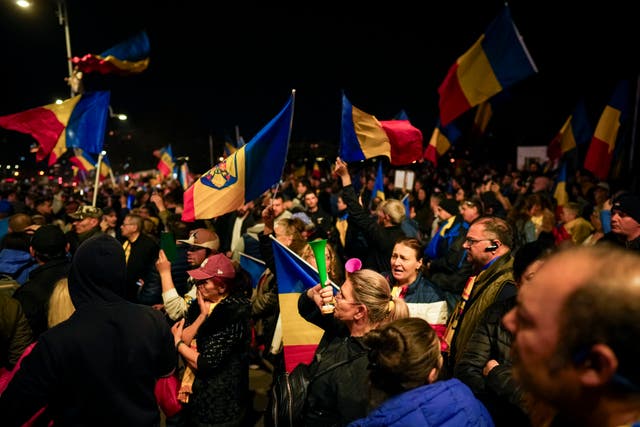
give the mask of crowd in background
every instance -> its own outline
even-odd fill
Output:
[[[30,419],[69,423],[92,420],[96,411],[105,417],[94,425],[156,425],[161,421],[153,389],[154,380],[173,372],[179,376],[183,411],[166,419],[167,425],[253,425],[261,414],[253,415],[247,370],[258,365],[276,376],[285,370],[279,319],[278,280],[269,235],[313,264],[309,241],[326,239],[329,276],[341,290],[318,286],[302,293],[296,303],[301,316],[325,332],[308,368],[314,372],[343,359],[350,363],[310,385],[303,425],[548,425],[567,425],[576,407],[601,394],[614,401],[621,393],[637,403],[640,384],[631,343],[600,330],[591,340],[564,323],[560,341],[579,353],[570,366],[614,360],[604,346],[617,358],[608,378],[601,370],[598,386],[585,387],[576,377],[555,376],[570,392],[548,393],[554,378],[537,379],[536,364],[555,348],[554,342],[527,342],[526,322],[540,312],[522,313],[533,293],[537,272],[563,261],[568,269],[581,272],[561,282],[576,292],[603,275],[600,259],[632,265],[640,246],[640,197],[628,187],[598,180],[586,171],[577,171],[567,184],[568,201],[558,204],[554,174],[533,161],[523,170],[499,170],[491,166],[460,163],[435,169],[430,164],[414,165],[415,179],[411,188],[395,188],[393,168],[384,175],[384,198],[375,196],[376,166],[370,163],[348,165],[339,159],[328,169],[306,173],[289,164],[281,182],[259,197],[220,217],[182,222],[183,188],[172,178],[101,183],[96,194],[91,186],[21,183],[3,184],[0,195],[0,342],[1,348],[0,416],[3,425],[22,425]],[[239,265],[240,253],[265,261],[267,268],[253,288],[247,272]],[[637,266],[623,271],[611,267],[614,276],[638,281]],[[550,314],[560,326],[567,307]],[[564,374],[569,362],[548,368]],[[603,324],[614,311],[602,306]],[[623,329],[634,315],[611,326]],[[614,300],[635,293],[625,287]],[[335,306],[332,315],[321,311],[328,304]],[[569,289],[551,302],[568,299]],[[531,364],[526,368],[519,367],[516,357]],[[614,390],[608,390],[610,379],[617,375]],[[639,339],[636,325],[628,340]],[[577,382],[588,390],[577,392]],[[118,395],[107,400],[102,393]],[[634,310],[631,304],[618,310]],[[73,389],[70,397],[59,396]]]

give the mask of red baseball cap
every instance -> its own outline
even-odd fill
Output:
[[[196,280],[201,280],[213,278],[226,279],[231,279],[235,278],[235,269],[230,259],[225,254],[215,254],[206,258],[198,268],[186,272]]]

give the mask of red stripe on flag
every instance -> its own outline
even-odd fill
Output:
[[[300,363],[310,364],[313,359],[314,354],[318,344],[311,344],[309,345],[284,345],[285,365],[286,372],[290,372]]]
[[[457,72],[459,64],[456,62],[450,69],[445,79],[438,89],[439,97],[439,105],[441,126],[445,126],[465,111],[471,108],[471,106],[461,87]]]
[[[586,157],[585,156],[584,168],[592,172],[595,176],[601,180],[606,180],[608,175],[613,155],[613,152],[609,152],[610,147],[608,143],[594,136],[589,147]]]
[[[195,221],[195,215],[194,194],[193,196],[194,190],[194,185],[186,190],[183,194],[183,210],[181,219],[185,222],[191,222]]]

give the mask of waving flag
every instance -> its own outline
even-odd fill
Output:
[[[577,165],[577,147],[586,145],[590,140],[593,134],[593,131],[588,121],[586,109],[583,99],[577,103],[574,110],[565,122],[558,133],[552,140],[548,146],[547,153],[551,163],[556,164],[563,158],[568,161],[572,160],[574,170]],[[572,157],[575,159],[568,159]]]
[[[629,82],[623,79],[616,87],[609,103],[605,108],[601,116],[597,125],[585,158],[584,168],[590,171],[597,177],[602,180],[606,180],[610,170],[620,126],[625,117],[629,94]]]
[[[375,116],[368,114],[353,106],[343,93],[342,118],[340,149],[340,157],[345,161],[350,162],[368,159],[379,156],[386,156],[392,165],[402,165],[409,164],[420,159],[422,151],[423,138],[420,130],[412,126],[408,120],[400,120],[378,121]]]
[[[124,75],[142,73],[149,66],[150,44],[146,32],[142,31],[124,42],[120,43],[101,53],[96,55],[92,54],[87,54],[81,58],[75,57],[71,60],[77,69],[85,73],[97,72],[101,74],[117,74]]]
[[[85,171],[90,171],[95,169],[96,161],[89,153],[85,153],[81,148],[73,148],[74,155],[69,158],[69,161],[74,165],[80,170]]]
[[[278,241],[271,235],[278,286],[281,321],[284,350],[285,367],[288,373],[299,363],[310,363],[323,332],[320,328],[308,322],[299,315],[297,305],[300,294],[321,281],[317,270],[303,260],[288,248]]]
[[[537,69],[512,19],[509,8],[505,6],[501,12],[484,33],[469,50],[459,57],[449,70],[444,80],[438,89],[439,95],[440,120],[443,126],[447,125],[453,120],[471,108],[487,100],[494,95],[536,73]]]
[[[379,156],[385,156],[390,159],[390,142],[379,121],[372,115],[368,114],[353,106],[343,93],[341,137],[340,148],[340,157],[347,162],[359,161]]]
[[[565,162],[563,162],[560,167],[559,172],[556,179],[555,187],[553,196],[557,202],[557,206],[558,210],[561,210],[563,206],[567,205],[569,201],[569,196],[567,190],[567,166]]]
[[[424,159],[432,162],[434,166],[437,166],[438,158],[448,151],[452,144],[453,144],[460,138],[461,133],[457,127],[452,123],[445,127],[442,127],[438,121],[435,127],[428,145],[424,152]]]
[[[280,113],[246,144],[207,172],[184,192],[184,207],[181,220],[189,222],[199,219],[210,219],[234,210],[251,200],[255,199],[281,179],[288,151],[294,109],[295,91],[293,91],[291,97]]]
[[[48,164],[52,165],[66,152],[67,148],[82,148],[85,152],[98,153],[102,151],[107,120],[110,95],[109,91],[98,91],[85,93],[66,100],[59,104],[50,104],[22,112],[0,117],[0,127],[31,135],[38,142],[39,146],[36,156],[36,161],[41,161],[49,156]]]
[[[153,154],[159,157],[159,161],[157,165],[157,168],[162,176],[165,177],[170,176],[173,172],[176,164],[175,159],[173,155],[171,145],[167,146],[155,151]]]
[[[180,164],[179,170],[178,177],[183,190],[185,190],[193,184],[193,177],[189,170],[187,162],[186,161]]]
[[[372,199],[378,197],[381,201],[385,201],[384,184],[383,174],[382,167],[382,162],[378,162],[378,165],[376,177],[373,188],[372,193]]]

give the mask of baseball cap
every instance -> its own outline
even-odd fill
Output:
[[[39,227],[33,234],[30,245],[38,253],[52,256],[61,254],[65,252],[67,241],[63,232],[58,226],[49,224]]]
[[[636,222],[640,223],[640,197],[632,193],[628,193],[619,194],[613,201],[612,210],[618,210],[624,213],[633,218]]]
[[[223,254],[215,254],[206,258],[198,268],[192,270],[188,270],[187,273],[196,280],[200,280],[212,278],[218,278],[223,280],[235,278],[235,269],[230,259]]]
[[[191,246],[195,246],[203,248],[210,249],[215,251],[219,250],[220,245],[220,241],[216,233],[208,229],[204,228],[193,229],[189,235],[189,239],[176,240],[177,243]]]
[[[86,218],[96,218],[100,219],[102,217],[103,213],[101,209],[97,207],[88,205],[82,205],[73,213],[69,215],[72,219],[78,220],[82,220]]]

